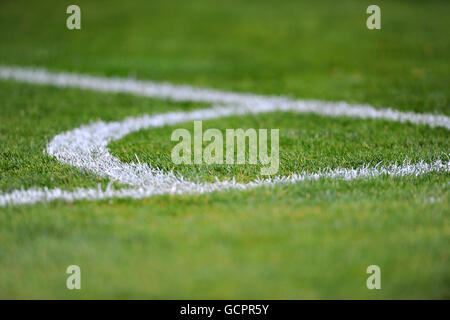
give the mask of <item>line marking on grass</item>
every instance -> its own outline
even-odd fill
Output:
[[[116,189],[109,186],[104,191],[100,188],[78,188],[72,191],[63,190],[59,188],[35,188],[16,190],[6,193],[0,193],[0,206],[37,203],[58,200],[72,201],[77,200],[93,200],[115,198],[133,198],[137,199],[164,194],[197,194],[234,189],[246,190],[261,186],[268,186],[284,183],[295,183],[303,181],[313,181],[324,178],[347,180],[377,177],[381,175],[394,176],[416,176],[431,172],[450,172],[450,162],[437,161],[430,163],[422,161],[417,163],[389,164],[385,166],[372,166],[368,164],[357,168],[325,168],[315,173],[305,172],[271,178],[259,179],[246,183],[239,183],[234,179],[209,183],[189,181],[179,174],[172,172],[166,172],[141,163],[124,163],[110,154],[107,146],[109,142],[120,139],[126,135],[139,130],[183,123],[189,121],[215,119],[230,116],[277,112],[315,113],[324,116],[338,117],[342,116],[363,119],[378,119],[450,129],[450,118],[444,115],[428,114],[421,114],[390,109],[377,109],[367,104],[351,104],[344,102],[328,102],[316,100],[296,100],[283,97],[234,93],[230,92],[130,79],[95,77],[87,75],[51,72],[43,69],[4,67],[0,67],[0,78],[21,82],[117,93],[124,93],[176,101],[192,101],[212,104],[211,108],[200,109],[187,112],[175,112],[126,118],[122,121],[108,122],[98,121],[55,136],[48,144],[45,151],[62,163],[86,170],[124,185],[124,188]]]

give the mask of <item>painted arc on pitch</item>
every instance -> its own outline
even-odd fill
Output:
[[[26,190],[17,190],[7,193],[0,193],[0,206],[44,202],[55,200],[93,200],[120,197],[141,198],[164,194],[192,194],[234,189],[243,190],[283,183],[295,183],[303,181],[313,181],[323,178],[350,180],[364,178],[371,178],[383,175],[396,176],[419,175],[431,172],[450,172],[450,161],[445,162],[439,161],[428,163],[421,161],[417,163],[390,164],[383,166],[373,166],[365,165],[358,168],[341,168],[333,169],[325,168],[315,173],[301,172],[285,176],[257,180],[247,183],[239,183],[234,180],[209,183],[192,182],[173,172],[164,172],[147,164],[135,163],[124,163],[110,154],[107,146],[110,141],[117,140],[134,131],[183,123],[188,121],[216,119],[230,116],[276,112],[312,113],[332,117],[349,117],[363,119],[378,119],[438,127],[450,130],[450,118],[444,115],[428,114],[421,114],[390,109],[378,109],[366,104],[349,104],[345,102],[328,102],[316,100],[295,100],[284,97],[234,93],[230,92],[129,79],[95,77],[86,75],[50,72],[43,69],[0,67],[0,79],[8,79],[13,81],[116,93],[121,92],[176,101],[185,101],[209,103],[213,107],[185,112],[175,112],[127,118],[121,121],[107,123],[100,121],[59,134],[50,141],[45,151],[62,163],[95,173],[127,186],[120,189],[80,188],[70,191],[54,188],[33,188]]]

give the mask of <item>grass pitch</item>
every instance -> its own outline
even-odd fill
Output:
[[[450,256],[449,173],[402,178],[380,178],[350,182],[326,180],[240,192],[235,191],[193,196],[162,196],[140,200],[115,200],[94,202],[56,203],[0,208],[0,298],[380,298],[450,298]],[[370,32],[365,26],[367,1],[322,1],[316,4],[291,1],[233,1],[212,3],[205,1],[81,1],[82,31],[67,31],[65,24],[67,2],[49,1],[31,4],[25,1],[3,1],[0,5],[0,65],[33,66],[107,76],[125,76],[236,91],[336,101],[359,102],[402,110],[450,114],[448,18],[449,4],[445,1],[411,1],[381,2],[382,30]],[[94,120],[120,120],[128,116],[207,107],[198,103],[177,103],[122,94],[110,94],[0,81],[0,190],[5,192],[24,187],[59,187],[67,189],[108,184],[107,180],[59,163],[42,152],[46,144],[55,135]],[[450,133],[444,129],[378,121],[279,113],[204,121],[204,128],[280,128],[280,174],[330,167],[351,167],[368,163],[448,159]],[[177,170],[190,179],[210,180],[215,176],[246,181],[253,179],[260,170],[254,166],[173,166],[170,155],[173,126],[133,133],[110,145],[111,152],[124,161],[141,160],[168,170]],[[68,291],[65,286],[67,265],[78,264],[82,271],[82,291]],[[381,267],[382,290],[367,290],[365,269],[373,263]],[[192,129],[192,122],[177,126]]]

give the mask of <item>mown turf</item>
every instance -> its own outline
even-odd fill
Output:
[[[195,196],[164,196],[136,201],[126,200],[46,204],[0,208],[0,298],[450,298],[450,221],[449,174],[430,174],[416,178],[379,178],[368,181],[328,181]],[[369,31],[365,27],[367,1],[321,1],[317,3],[293,1],[158,1],[78,1],[82,11],[82,31],[68,31],[65,27],[65,8],[69,3],[50,1],[31,3],[24,1],[1,1],[0,10],[0,65],[35,65],[57,70],[70,70],[92,74],[127,76],[246,92],[367,103],[404,110],[450,114],[448,18],[449,3],[445,1],[382,1],[382,31]],[[0,81],[0,191],[42,186],[68,188],[105,184],[109,181],[58,163],[43,153],[46,143],[56,134],[94,120],[120,120],[127,116],[206,107],[197,103],[178,103],[146,98],[31,85]],[[351,167],[366,163],[449,159],[449,132],[443,129],[368,120],[336,119],[307,115],[276,113],[203,122],[205,128],[280,128],[280,174],[336,166]],[[124,161],[139,159],[167,170],[173,169],[192,179],[210,180],[215,176],[250,181],[259,171],[259,166],[174,166],[170,160],[172,127],[136,132],[110,145],[112,152]],[[78,263],[82,271],[82,291],[70,291],[65,288],[66,266]],[[382,290],[372,292],[366,288],[366,268],[373,263],[382,267]],[[191,122],[178,126],[192,130]]]

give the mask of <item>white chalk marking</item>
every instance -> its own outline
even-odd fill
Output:
[[[247,183],[239,183],[232,181],[217,181],[212,183],[188,181],[181,175],[156,169],[147,164],[135,163],[124,163],[110,154],[107,146],[109,142],[120,139],[129,133],[139,130],[177,124],[189,121],[214,119],[236,115],[254,114],[278,111],[316,114],[335,117],[344,116],[363,119],[378,119],[419,124],[450,129],[450,118],[444,115],[420,114],[389,109],[377,109],[368,105],[352,105],[345,102],[326,102],[314,100],[296,100],[280,97],[242,94],[183,86],[178,86],[130,79],[106,78],[64,73],[54,73],[41,69],[0,67],[0,78],[23,82],[61,87],[69,87],[107,92],[119,92],[178,101],[193,101],[213,104],[213,108],[201,109],[188,112],[176,112],[127,118],[121,121],[107,123],[100,121],[55,136],[47,146],[46,152],[61,162],[96,174],[129,187],[119,189],[79,188],[73,191],[67,191],[56,188],[33,188],[26,190],[17,190],[7,193],[0,193],[0,206],[44,202],[56,200],[90,200],[127,197],[136,199],[164,194],[195,194],[234,189],[245,190],[261,186],[266,186],[283,183],[294,183],[304,181],[313,181],[323,178],[350,180],[364,178],[372,178],[382,175],[394,176],[419,175],[431,172],[450,172],[450,162],[436,161],[432,163],[421,162],[414,164],[407,163],[373,167],[367,165],[357,168],[323,169],[315,173],[300,172],[288,176],[257,180]]]

